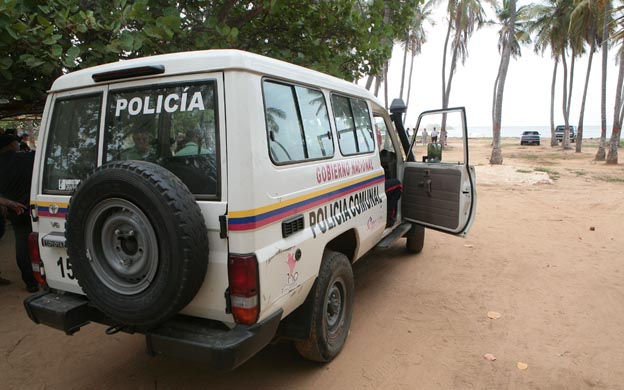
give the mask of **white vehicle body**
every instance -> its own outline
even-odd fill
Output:
[[[163,122],[173,123],[181,112],[195,112],[206,119],[213,132],[207,135],[203,144],[214,159],[215,171],[210,174],[216,185],[209,193],[193,193],[207,229],[207,266],[202,284],[179,314],[219,323],[232,330],[270,321],[275,325],[302,306],[315,285],[326,250],[341,252],[353,263],[393,233],[400,238],[412,223],[460,235],[466,234],[474,218],[476,206],[474,170],[469,166],[466,148],[464,163],[447,164],[409,161],[404,150],[407,137],[402,140],[389,115],[375,97],[361,87],[321,73],[265,57],[230,49],[171,54],[113,63],[71,73],[60,77],[50,89],[41,128],[31,195],[33,230],[38,236],[40,256],[48,290],[38,302],[52,294],[80,299],[85,293],[74,272],[76,265],[67,257],[65,221],[74,191],[87,175],[67,167],[87,154],[72,151],[50,134],[60,127],[62,104],[70,106],[86,95],[99,110],[91,135],[79,147],[93,149],[93,165],[102,166],[122,156],[129,140],[120,141],[119,147],[111,146],[116,139],[127,135],[129,126],[116,136],[111,133],[140,117],[147,121],[170,114],[151,135],[159,140],[158,151],[163,152],[163,139],[173,135]],[[240,324],[232,314],[228,262],[232,255],[251,255],[257,260],[257,296],[242,301],[241,305],[254,305],[258,312],[252,324]],[[382,121],[387,129],[384,136],[394,149],[391,174],[403,184],[402,201],[396,205],[396,223],[387,223],[388,200],[384,186],[389,172],[380,159],[380,145],[372,127]],[[291,90],[302,134],[306,132],[301,159],[289,154],[302,148],[285,145],[290,94],[280,92]],[[185,350],[168,346],[175,336],[160,337],[158,329],[138,327],[134,330],[147,334],[151,352],[183,356]],[[357,152],[346,152],[349,133],[341,129],[348,118],[336,111],[339,103],[351,108]],[[315,121],[301,101],[308,94],[320,102]],[[442,201],[435,197],[441,187],[431,183],[448,182],[454,195]],[[30,309],[32,319],[60,328],[57,322],[42,319],[41,311]],[[131,329],[118,321],[84,316],[88,319],[111,324],[122,330]],[[277,335],[274,326],[257,346],[256,351]],[[176,158],[175,150],[156,161],[162,165]],[[247,360],[247,355],[222,365],[229,369]],[[439,216],[440,201],[448,205],[445,218]],[[116,291],[129,296],[146,288],[125,291],[121,287]],[[138,73],[120,76],[126,70],[139,69]],[[76,134],[88,133],[79,122]],[[71,334],[80,324],[62,329]],[[315,130],[316,138],[308,137],[308,128]],[[148,220],[154,210],[142,209]],[[67,316],[50,307],[57,317]],[[126,122],[114,122],[125,114]],[[465,114],[461,122],[465,135]],[[327,126],[327,136],[320,131]]]

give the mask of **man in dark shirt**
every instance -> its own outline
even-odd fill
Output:
[[[0,196],[28,207],[30,202],[30,189],[34,159],[34,152],[18,152],[19,148],[18,138],[10,134],[1,134],[0,139]],[[16,261],[21,272],[22,279],[26,285],[26,289],[30,292],[38,291],[38,285],[33,275],[28,250],[28,236],[32,231],[29,213],[17,214],[9,211],[8,218],[12,222],[15,238]]]

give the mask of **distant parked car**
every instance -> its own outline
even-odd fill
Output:
[[[555,128],[555,138],[557,142],[562,142],[563,140],[565,130],[565,126],[561,125]],[[575,126],[569,125],[570,131],[570,141],[574,143],[576,139],[576,135]]]
[[[537,131],[524,131],[521,136],[521,139],[520,144],[523,145],[529,145],[531,144],[540,145],[540,133]]]

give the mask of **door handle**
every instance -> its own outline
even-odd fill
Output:
[[[432,195],[432,180],[430,179],[426,179],[425,184],[426,191],[428,196],[431,197]]]
[[[429,178],[427,178],[417,183],[419,187],[424,187],[427,194],[430,198],[432,196],[431,191],[432,193],[432,180]]]

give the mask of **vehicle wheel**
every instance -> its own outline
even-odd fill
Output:
[[[540,142],[538,140],[537,145],[540,146]]]
[[[74,274],[89,299],[100,311],[121,324],[149,328],[167,320],[190,302],[202,284],[206,273],[208,256],[207,229],[200,209],[186,186],[174,175],[163,167],[148,162],[136,161],[122,161],[103,165],[82,182],[71,199],[67,215],[66,232],[67,250]]]
[[[300,355],[307,359],[320,362],[329,362],[338,355],[345,343],[351,324],[354,295],[354,285],[353,274],[350,262],[344,254],[338,252],[326,251],[323,257],[319,274],[310,293],[313,300],[311,321],[311,330],[309,338],[304,341],[295,341],[295,346]]]
[[[407,239],[406,242],[406,247],[409,253],[419,254],[422,250],[424,245],[425,231],[425,227],[417,225],[412,225],[412,229],[406,234]]]

